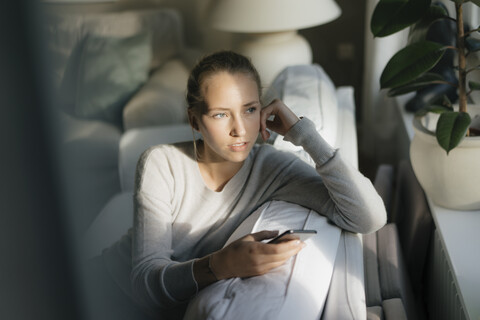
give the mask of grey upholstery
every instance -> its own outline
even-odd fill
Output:
[[[393,319],[404,320],[409,319],[411,319],[406,316],[405,309],[404,310],[402,300],[398,298],[393,298],[395,299],[389,299],[384,301],[383,304],[383,310],[385,315],[385,319]]]
[[[397,225],[402,249],[405,259],[405,263],[410,277],[414,292],[418,296],[422,295],[422,279],[426,261],[429,243],[431,237],[434,224],[424,193],[415,176],[409,162],[404,161],[399,163],[396,178],[395,202],[392,212],[391,221]]]
[[[384,319],[383,312],[382,308],[379,306],[375,306],[371,307],[368,307],[367,310],[367,319],[372,320],[382,320]]]
[[[425,262],[427,255],[428,243],[433,225],[432,218],[423,191],[419,185],[409,163],[405,161],[399,163],[397,169],[390,165],[381,165],[378,169],[374,184],[384,201],[388,214],[388,224],[375,233],[363,236],[365,291],[367,310],[367,319],[425,319],[425,314],[422,301],[422,287]]]

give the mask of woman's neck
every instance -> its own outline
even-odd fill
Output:
[[[244,162],[235,163],[226,161],[222,162],[217,162],[199,161],[198,164],[200,171],[202,177],[207,187],[212,190],[218,192],[222,191],[225,186],[235,175],[241,168]]]

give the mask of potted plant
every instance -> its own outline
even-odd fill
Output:
[[[371,30],[374,36],[381,37],[390,35],[411,26],[408,44],[391,58],[385,67],[380,79],[381,88],[389,89],[388,95],[393,96],[421,90],[427,86],[441,84],[454,87],[458,96],[458,107],[454,108],[448,98],[427,102],[425,106],[417,112],[414,121],[415,135],[410,146],[410,157],[415,174],[427,194],[436,204],[453,209],[468,210],[480,210],[480,189],[477,184],[480,179],[480,137],[476,128],[471,128],[472,120],[480,111],[471,104],[467,105],[471,93],[476,90],[480,90],[480,83],[469,79],[472,73],[480,70],[480,65],[469,65],[467,61],[469,56],[480,49],[480,41],[472,36],[480,30],[480,26],[472,26],[476,29],[465,29],[463,18],[463,4],[469,1],[480,7],[480,0],[449,0],[455,5],[455,15],[451,17],[443,6],[428,0],[405,0],[401,1],[380,0],[376,6],[371,19]],[[433,41],[425,40],[428,31],[435,22],[444,19],[455,22],[454,31],[456,35],[456,44],[447,45]],[[452,50],[457,61],[452,66],[458,81],[448,81],[439,74],[428,72],[439,63],[445,53]]]

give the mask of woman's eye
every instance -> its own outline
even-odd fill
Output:
[[[218,119],[226,117],[226,113],[216,113],[218,114],[214,114],[212,117],[216,119]]]
[[[247,113],[256,113],[254,112],[258,109],[256,107],[252,107],[247,109]]]

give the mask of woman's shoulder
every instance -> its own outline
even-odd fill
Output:
[[[273,145],[264,143],[265,144],[257,144],[252,150],[253,157],[255,162],[267,163],[270,165],[277,163],[289,163],[293,161],[298,160],[297,156],[290,152],[280,150],[276,149]]]
[[[192,142],[180,142],[182,143],[153,145],[142,153],[137,163],[136,170],[136,175],[137,179],[141,179],[147,172],[151,175],[165,171],[175,171],[175,169],[185,163],[193,160],[193,149]]]
[[[193,148],[191,140],[190,142],[183,142],[171,144],[163,144],[155,145],[150,147],[142,153],[139,160],[139,164],[142,164],[144,167],[147,163],[160,160],[163,161],[168,161],[169,159],[173,159],[177,160],[183,158],[193,158]]]

